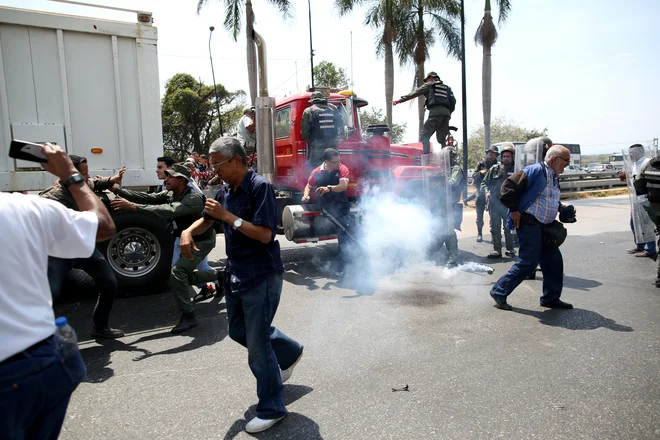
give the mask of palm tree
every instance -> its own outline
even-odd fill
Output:
[[[252,38],[254,19],[254,14],[251,0],[245,0],[246,29],[248,78],[251,102],[253,106],[257,95],[256,52]],[[229,31],[236,42],[241,29],[243,10],[242,8],[243,0],[223,0],[225,5],[226,13],[224,21],[224,28]],[[290,0],[267,0],[272,4],[277,7],[280,13],[285,20],[290,19],[293,15],[292,5]],[[199,14],[203,6],[207,4],[209,0],[198,0],[197,9],[197,13]]]
[[[484,140],[485,150],[491,147],[491,137],[490,128],[492,101],[492,95],[491,91],[492,81],[491,50],[498,36],[496,28],[491,15],[491,0],[485,0],[485,9],[483,17],[475,35],[475,43],[481,45],[483,49],[482,80],[482,98],[484,129]],[[498,25],[504,23],[508,17],[511,9],[511,4],[510,0],[495,0],[499,9]]]
[[[449,57],[461,60],[461,36],[458,24],[460,17],[460,4],[455,0],[407,0],[402,8],[396,12],[394,20],[398,26],[398,31],[394,43],[400,64],[404,65],[412,62],[416,66],[415,79],[415,87],[423,85],[425,75],[424,66],[425,62],[429,57],[429,50],[436,42],[436,38],[440,39]],[[418,98],[419,132],[421,133],[424,121],[424,101]]]
[[[382,34],[379,35],[377,41],[377,55],[384,55],[385,69],[385,86],[386,120],[388,125],[393,128],[392,110],[394,74],[393,51],[393,46],[392,44],[397,32],[396,25],[394,21],[395,13],[405,1],[391,0],[336,0],[335,3],[341,15],[345,15],[352,10],[354,6],[361,5],[367,3],[369,6],[364,21],[365,25],[378,29],[382,27]]]

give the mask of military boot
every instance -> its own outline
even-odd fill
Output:
[[[458,244],[457,239],[455,235],[451,236],[445,241],[448,253],[448,259],[445,267],[452,268],[458,265],[457,260],[458,262]]]
[[[497,259],[502,258],[501,247],[500,249],[496,249],[487,256],[487,258],[492,259]]]
[[[178,324],[173,328],[172,327],[171,333],[175,334],[179,334],[189,330],[197,326],[198,324],[196,320],[194,312],[183,312],[180,320]]]

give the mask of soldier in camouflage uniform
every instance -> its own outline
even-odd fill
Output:
[[[500,153],[502,162],[491,166],[481,183],[481,192],[485,193],[486,202],[490,219],[490,229],[494,251],[489,254],[487,258],[502,258],[502,227],[505,225],[507,216],[507,209],[500,201],[502,183],[514,172],[513,158],[516,150],[511,146],[505,146]],[[506,249],[506,255],[510,257],[515,257],[516,253],[514,249],[514,244],[512,231],[505,227],[504,230]]]
[[[477,242],[482,242],[483,238],[484,212],[486,208],[486,197],[481,185],[486,174],[491,167],[497,163],[497,158],[499,154],[497,147],[490,147],[486,153],[486,157],[482,158],[478,164],[473,174],[474,184],[477,191],[477,198],[475,203],[477,212],[476,222],[477,226]]]
[[[337,138],[343,127],[343,120],[337,108],[332,104],[328,103],[326,98],[319,92],[313,92],[309,101],[312,105],[304,110],[301,123],[301,137],[306,140],[309,148],[309,154],[310,168],[313,169],[320,165],[323,161],[323,153],[328,148],[338,149]]]
[[[644,205],[644,209],[648,212],[650,218],[655,225],[658,231],[660,231],[660,156],[657,156],[642,166],[640,172],[634,178],[634,185],[637,195],[647,194],[649,203]],[[656,287],[660,288],[660,260],[659,258],[655,285]],[[659,240],[658,246],[660,246]]]
[[[446,185],[438,198],[433,200],[431,206],[431,211],[438,220],[440,224],[440,232],[431,249],[431,252],[437,252],[444,244],[447,248],[448,256],[446,267],[454,267],[457,265],[458,253],[458,241],[455,229],[460,230],[462,218],[462,204],[459,202],[465,182],[465,177],[463,171],[457,163],[457,154],[454,148],[450,147],[446,147],[441,150],[440,168],[444,168],[446,175]]]
[[[115,210],[130,210],[140,212],[146,212],[168,221],[168,228],[175,237],[179,237],[182,231],[186,229],[201,217],[204,209],[205,197],[201,194],[193,192],[188,185],[191,178],[190,170],[183,164],[179,163],[166,170],[165,190],[159,193],[149,194],[121,189],[113,187],[112,191],[118,196],[110,203]],[[189,293],[189,286],[202,283],[213,282],[218,279],[218,274],[214,271],[196,271],[195,269],[214,247],[216,239],[214,228],[211,228],[205,232],[193,237],[198,250],[194,251],[192,260],[180,257],[172,269],[171,276],[171,287],[172,293],[182,314],[180,322],[170,331],[175,334],[181,333],[197,326],[194,310],[194,305]]]
[[[425,96],[425,105],[429,112],[429,116],[423,126],[420,136],[420,141],[423,147],[422,165],[429,165],[430,141],[431,136],[436,132],[436,138],[439,144],[444,148],[447,135],[449,134],[449,122],[452,114],[455,109],[456,100],[450,87],[443,83],[437,73],[432,71],[426,77],[423,85],[407,95],[401,97],[399,100],[393,101],[393,106],[419,96]]]

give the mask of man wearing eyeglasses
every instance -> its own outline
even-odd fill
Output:
[[[495,307],[504,310],[512,310],[512,306],[507,303],[507,296],[540,264],[543,275],[543,293],[539,303],[542,307],[562,309],[573,309],[572,305],[560,300],[563,287],[563,260],[558,245],[554,246],[543,239],[544,231],[552,224],[559,212],[559,220],[563,223],[575,222],[575,208],[571,205],[567,206],[560,204],[559,176],[570,162],[570,151],[562,145],[555,145],[549,149],[543,162],[530,165],[508,177],[502,185],[500,201],[509,209],[507,224],[508,229],[515,227],[520,240],[519,259],[493,286],[490,293],[495,302]]]
[[[247,348],[249,366],[257,381],[257,393],[259,401],[256,407],[256,416],[246,424],[245,429],[248,433],[257,433],[267,430],[283,419],[287,414],[284,402],[282,384],[290,379],[294,368],[300,360],[303,353],[303,346],[271,325],[279,304],[283,283],[283,264],[281,259],[279,243],[276,239],[277,228],[275,191],[268,181],[247,166],[246,154],[238,138],[222,137],[212,143],[209,151],[210,161],[216,173],[227,185],[215,195],[215,199],[207,199],[205,206],[205,215],[181,234],[181,252],[184,257],[192,257],[195,250],[200,248],[196,236],[212,229],[214,222],[222,220],[223,224],[228,267],[225,274],[228,333],[231,339]]]
[[[323,163],[312,171],[302,197],[302,203],[310,203],[312,191],[314,192],[320,204],[351,233],[353,226],[350,216],[350,206],[347,195],[350,173],[348,168],[340,162],[340,154],[336,149],[328,148],[323,152]],[[340,230],[338,234],[339,249],[338,270],[341,271],[349,258],[349,240],[346,233]]]

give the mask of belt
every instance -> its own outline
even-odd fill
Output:
[[[45,345],[50,342],[53,336],[49,336],[49,337],[38,342],[24,350],[0,362],[0,367],[7,365],[13,362],[27,358],[25,353],[30,352],[38,348],[43,345]]]

